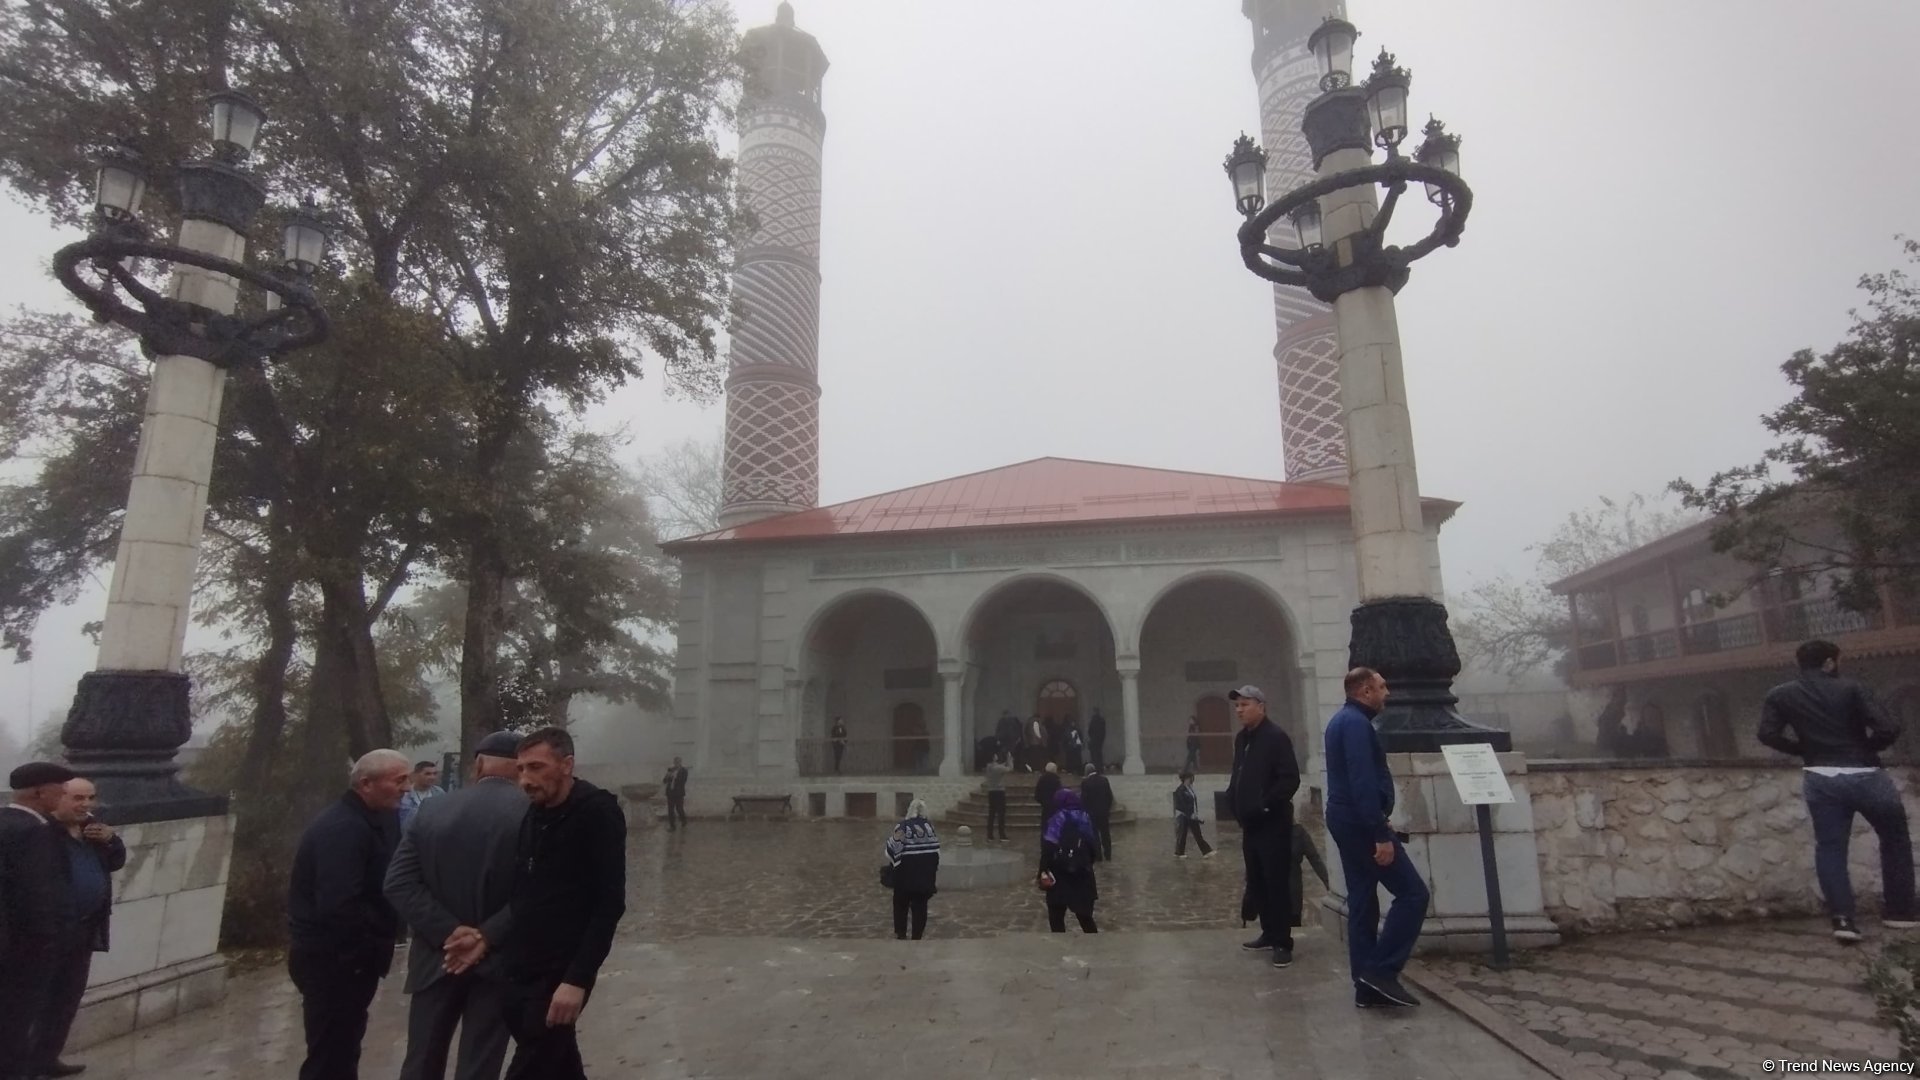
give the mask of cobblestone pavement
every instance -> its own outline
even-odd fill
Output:
[[[891,936],[891,904],[876,878],[888,822],[796,821],[760,823],[695,822],[677,833],[653,826],[634,831],[629,841],[629,926],[645,941],[672,941],[714,935],[822,938],[875,938]],[[1237,831],[1218,838],[1208,822],[1209,841],[1225,840],[1212,859],[1202,859],[1190,844],[1185,861],[1172,857],[1172,824],[1154,821],[1115,827],[1115,861],[1097,867],[1100,894],[1096,915],[1103,930],[1128,931],[1237,928],[1243,875]],[[975,890],[943,889],[930,903],[929,938],[973,938],[1045,928],[1042,895],[1028,883],[1037,857],[1038,833],[1029,832],[1000,847],[1022,856],[1029,869],[1019,885]],[[1309,869],[1306,873],[1308,915],[1324,891]],[[942,830],[943,845],[955,844],[953,830]]]
[[[1562,1048],[1604,1080],[1657,1077],[1668,1080],[1760,1077],[1764,1060],[1898,1061],[1898,1037],[1879,1019],[1863,978],[1874,940],[1889,934],[1876,925],[1863,925],[1870,942],[1849,948],[1832,941],[1824,921],[1797,920],[1604,936],[1517,957],[1514,967],[1501,973],[1476,962],[1431,958],[1424,965],[1549,1043]]]

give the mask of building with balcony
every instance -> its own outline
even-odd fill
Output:
[[[1724,759],[1772,756],[1754,737],[1764,692],[1794,675],[1794,647],[1807,639],[1824,638],[1841,646],[1844,672],[1867,683],[1906,730],[1895,753],[1920,760],[1920,619],[1920,602],[1889,587],[1881,591],[1878,611],[1850,611],[1833,598],[1830,581],[1821,576],[1781,571],[1755,578],[1753,567],[1711,549],[1711,521],[1691,526],[1552,584],[1552,591],[1567,598],[1574,629],[1572,685],[1576,690],[1609,690],[1610,701],[1599,717],[1599,748],[1619,756]]]

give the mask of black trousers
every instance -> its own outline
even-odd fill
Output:
[[[502,1018],[510,987],[500,980],[469,974],[441,977],[411,995],[407,1049],[400,1075],[401,1080],[444,1080],[452,1041],[457,1027],[461,1035],[456,1080],[498,1080],[510,1040]]]
[[[1093,934],[1099,932],[1093,916],[1093,905],[1089,903],[1071,906],[1049,904],[1047,908],[1050,931],[1056,933],[1062,933],[1066,931],[1065,917],[1070,909],[1075,916],[1083,933]]]
[[[1212,848],[1205,838],[1199,821],[1189,817],[1177,817],[1176,822],[1176,855],[1184,855],[1187,839],[1189,835],[1196,841],[1203,856],[1211,852]]]
[[[1270,945],[1290,950],[1293,946],[1291,930],[1293,911],[1289,894],[1294,865],[1292,854],[1291,820],[1283,819],[1243,829],[1242,837],[1248,901],[1259,913],[1262,935]]]
[[[923,937],[928,917],[929,894],[919,893],[908,893],[896,890],[893,895],[893,918],[896,938],[905,938],[909,930],[909,915],[911,915],[911,938],[918,941]]]
[[[1007,840],[1007,794],[1005,790],[988,791],[987,837],[991,839],[995,837],[995,826],[997,821],[999,838]]]
[[[843,758],[847,745],[843,742],[832,742],[833,764],[833,768],[836,773],[841,772]]]
[[[506,1080],[585,1080],[586,1074],[579,1048],[577,1025],[547,1026],[546,1017],[552,996],[562,980],[557,977],[517,981],[512,985],[506,1010],[506,1025],[516,1044],[516,1051],[506,1073]]]
[[[1089,815],[1094,827],[1097,840],[1100,846],[1103,861],[1111,861],[1113,857],[1112,848],[1112,839],[1110,813],[1100,815]]]
[[[1097,740],[1089,740],[1089,747],[1090,753],[1089,760],[1102,772],[1107,771],[1107,763],[1104,757],[1104,738]]]
[[[34,1026],[44,1011],[51,989],[55,951],[42,941],[13,941],[0,954],[0,1069],[25,1070],[30,1062],[31,1036]]]
[[[31,1034],[31,1048],[26,1060],[34,1066],[27,1071],[49,1070],[61,1056],[76,1016],[85,990],[93,953],[94,929],[91,925],[75,929],[52,949],[48,970],[51,977],[44,1002]]]
[[[302,996],[302,1008],[307,1052],[298,1074],[299,1080],[357,1080],[363,1041],[368,1023],[368,1010],[384,972],[366,958],[310,949],[293,949],[288,954],[289,975]]]
[[[686,824],[687,818],[684,808],[685,794],[671,794],[667,795],[668,825],[670,830],[675,828],[676,816],[680,825]]]

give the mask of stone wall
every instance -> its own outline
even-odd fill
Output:
[[[1623,767],[1611,762],[1533,762],[1529,776],[1543,896],[1549,917],[1566,932],[1590,932],[1657,928],[1737,918],[1817,914],[1823,911],[1813,868],[1813,836],[1801,791],[1801,770],[1793,765],[1745,762],[1685,762]],[[1876,911],[1881,900],[1878,845],[1864,821],[1857,821],[1850,856],[1853,884],[1862,911]],[[1911,815],[1920,820],[1920,768],[1890,769]]]
[[[118,831],[128,850],[127,864],[113,879],[115,897],[110,934],[111,951],[93,956],[87,991],[67,1047],[72,1051],[172,1018],[177,1014],[217,1002],[225,995],[227,972],[217,949],[231,854],[232,817],[222,816],[127,825]]]

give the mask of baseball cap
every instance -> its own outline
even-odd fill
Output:
[[[1251,684],[1242,686],[1235,690],[1230,691],[1227,696],[1230,700],[1249,699],[1265,704],[1267,700],[1262,690]]]
[[[51,784],[62,784],[77,778],[78,774],[60,764],[45,762],[30,762],[17,767],[10,773],[9,781],[12,791],[24,791]]]
[[[476,756],[485,756],[507,758],[516,758],[519,744],[523,738],[520,734],[510,731],[499,731],[484,737],[475,749]]]

